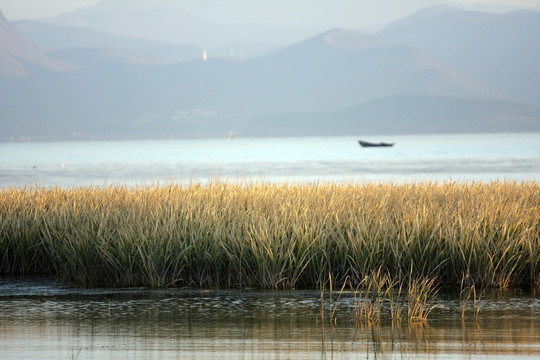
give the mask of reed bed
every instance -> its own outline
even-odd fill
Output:
[[[230,183],[217,180],[207,184],[175,184],[144,186],[133,188],[119,186],[70,188],[14,187],[0,190],[0,275],[53,275],[81,285],[166,287],[172,286],[215,287],[252,287],[272,289],[320,288],[331,279],[337,289],[347,282],[354,287],[361,286],[375,271],[386,275],[395,288],[430,280],[430,286],[462,289],[464,285],[480,288],[532,288],[540,286],[540,185],[536,182],[507,182],[473,183],[440,182],[396,184],[356,183],[273,184],[262,181]]]

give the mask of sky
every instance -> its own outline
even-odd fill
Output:
[[[0,0],[0,7],[5,17],[11,20],[40,18],[41,17],[50,17],[82,7],[92,6],[101,0]],[[434,0],[421,1],[415,0],[395,0],[391,1],[369,0],[357,0],[359,10],[364,7],[371,9],[375,8],[380,5],[374,5],[380,3],[381,12],[388,8],[388,4],[391,3],[393,8],[410,9],[411,12],[427,5],[440,3],[442,1]],[[529,7],[540,8],[540,0],[454,0],[455,3],[472,6],[482,4],[508,5],[514,7]],[[140,2],[151,4],[155,0],[137,0]],[[217,3],[225,0],[216,0]],[[274,0],[267,0],[271,2]]]
[[[29,19],[44,17],[50,17],[82,7],[91,6],[99,2],[101,0],[0,0],[0,9],[8,20]]]

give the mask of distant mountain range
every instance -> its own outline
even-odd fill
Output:
[[[288,136],[322,136],[319,129],[324,128],[327,136],[414,134],[502,132],[517,132],[540,131],[540,107],[531,106],[502,100],[446,97],[423,95],[401,95],[385,97],[343,110],[328,112],[315,112],[284,114],[262,117],[250,122],[244,129],[242,136],[256,137],[261,135],[273,137]],[[332,126],[327,126],[330,121]]]
[[[13,21],[13,26],[26,38],[43,49],[56,50],[90,48],[134,50],[171,63],[198,59],[202,59],[203,48],[198,46],[129,37],[89,28],[64,26],[42,21],[30,20]],[[283,46],[265,44],[250,42],[235,42],[218,48],[205,49],[209,57],[218,58],[228,58],[232,57],[249,59],[265,55]]]
[[[45,22],[24,20],[25,21],[17,21],[13,23],[16,29],[27,39],[44,49],[50,50],[69,49],[94,48],[130,50],[147,54],[163,61],[172,62],[179,62],[201,58],[203,50],[196,46],[191,45],[175,44],[151,40],[126,37],[102,31],[86,28],[61,26]]]
[[[438,7],[427,9],[394,23],[372,36],[349,29],[332,29],[259,57],[246,59],[238,49],[224,49],[224,55],[203,60],[202,49],[192,45],[171,44],[107,34],[96,30],[65,27],[31,21],[11,24],[0,15],[0,128],[0,141],[34,140],[160,138],[222,137],[231,131],[242,136],[307,136],[463,132],[540,131],[540,76],[540,67],[531,63],[540,52],[536,30],[540,22],[540,13],[526,12],[495,15]],[[21,32],[50,51],[42,50],[23,37]],[[501,39],[504,33],[511,39],[518,37],[514,42]],[[424,33],[430,33],[440,41],[434,40]]]
[[[459,10],[451,7],[440,6],[423,10],[409,17],[391,24],[374,35],[384,41],[394,44],[405,44],[443,60],[454,68],[483,83],[499,91],[514,100],[540,105],[540,13],[531,11],[516,11],[500,15]]]
[[[27,63],[47,69],[59,72],[74,70],[76,66],[49,56],[43,51],[27,40],[16,31],[0,12],[0,78],[9,78],[26,77],[28,73],[25,63]]]
[[[235,39],[234,43],[275,45],[297,41],[313,34],[321,25],[305,26],[288,25],[282,22],[274,23],[268,22],[269,17],[291,17],[296,12],[291,9],[298,8],[298,3],[303,3],[304,12],[299,16],[306,17],[313,11],[310,0],[295,0],[295,6],[284,0],[273,0],[273,6],[266,7],[265,11],[259,11],[260,2],[251,0],[229,0],[222,2],[211,0],[141,1],[127,0],[102,0],[93,6],[80,9],[48,19],[42,19],[49,23],[66,27],[87,28],[128,37],[172,43],[193,44],[208,49],[219,48],[232,42],[228,39]],[[277,14],[274,12],[280,8],[285,11]],[[330,3],[326,7],[333,8]]]

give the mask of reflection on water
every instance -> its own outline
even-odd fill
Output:
[[[540,301],[532,296],[495,295],[483,301],[479,318],[475,321],[471,316],[461,321],[459,300],[452,297],[439,299],[448,310],[434,310],[428,324],[392,324],[390,320],[374,325],[357,325],[353,315],[353,296],[345,294],[337,305],[337,325],[333,327],[321,320],[321,294],[315,291],[280,292],[167,290],[130,289],[126,290],[74,289],[49,281],[0,281],[0,359],[217,359],[370,359],[435,358],[515,358],[540,357]],[[336,305],[328,299],[323,303],[327,311]]]

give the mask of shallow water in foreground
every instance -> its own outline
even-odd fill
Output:
[[[440,296],[437,302],[447,308],[433,310],[427,324],[402,324],[397,326],[386,320],[375,326],[357,325],[354,316],[354,295],[347,293],[337,302],[337,293],[332,300],[327,292],[324,299],[325,319],[321,320],[321,297],[319,291],[299,291],[277,292],[171,289],[163,290],[125,289],[78,289],[47,279],[26,279],[20,280],[0,279],[0,359],[360,359],[477,359],[498,358],[503,359],[540,358],[540,299],[533,296],[513,293],[493,294],[481,300],[481,311],[476,321],[472,315],[472,303],[468,304],[465,320],[461,320],[460,300],[455,296]],[[329,322],[330,311],[336,307],[337,325],[332,327]]]

